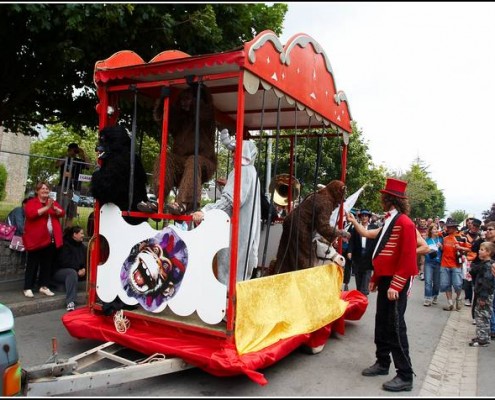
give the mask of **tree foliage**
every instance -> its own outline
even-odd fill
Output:
[[[8,3],[0,5],[0,39],[3,57],[0,69],[0,123],[5,129],[38,137],[39,126],[48,127],[49,135],[33,143],[28,185],[43,178],[55,184],[59,174],[54,164],[54,158],[64,157],[67,144],[73,141],[78,142],[96,165],[94,149],[98,122],[95,107],[97,101],[93,84],[93,69],[96,61],[105,59],[120,50],[133,50],[147,62],[163,50],[176,49],[192,55],[212,53],[233,49],[252,39],[256,34],[268,29],[280,36],[288,5],[284,3],[180,3],[176,4],[168,3]],[[301,195],[305,195],[314,189],[318,183],[326,183],[341,176],[342,137],[334,139],[303,138],[296,143],[296,174],[302,185]],[[391,175],[384,166],[374,166],[361,132],[354,125],[348,149],[346,181],[349,195],[367,184],[355,206],[381,212],[379,191],[384,185],[386,176]],[[404,177],[410,182],[408,188],[414,216],[443,215],[445,199],[422,166],[413,166]],[[148,128],[143,121],[138,132],[138,151],[141,155],[147,171],[151,173],[153,161],[159,152],[158,143],[151,138],[156,136],[157,127]],[[277,162],[278,173],[288,173],[290,142],[286,139],[280,139],[277,159],[272,155],[272,162]],[[259,141],[259,148],[261,157],[267,143]],[[228,161],[230,155],[221,153],[222,160]],[[264,180],[264,162],[259,175]]]
[[[495,203],[493,203],[491,207],[491,209],[484,211],[482,214],[483,221],[487,222],[490,221],[495,221]]]
[[[344,147],[343,139],[341,135],[326,138],[321,136],[317,137],[309,137],[305,138],[298,136],[294,141],[294,170],[292,175],[296,177],[301,185],[301,197],[304,197],[315,189],[318,184],[326,184],[335,179],[341,179],[342,173],[342,167],[341,163]],[[354,124],[347,151],[347,161],[346,182],[348,195],[350,195],[366,184],[365,189],[359,198],[356,206],[360,208],[367,208],[381,211],[379,197],[376,193],[382,187],[385,180],[385,168],[381,166],[377,167],[373,163],[369,151],[368,145],[359,129]],[[279,140],[272,139],[271,168],[271,176],[290,173],[290,140],[284,136],[295,133],[288,131],[281,131]],[[260,157],[264,160],[266,153],[267,140],[262,139],[258,143]],[[263,162],[260,167],[260,177],[264,188],[265,166]],[[303,132],[309,134],[313,132]]]
[[[68,144],[72,142],[78,143],[79,147],[83,148],[90,161],[91,167],[82,173],[91,175],[97,164],[97,154],[95,150],[98,134],[97,130],[86,128],[76,130],[72,128],[66,128],[62,124],[58,124],[51,127],[43,138],[40,137],[32,142],[30,151],[31,155],[29,163],[28,182],[27,187],[32,189],[35,183],[41,181],[46,181],[53,186],[58,184],[59,176],[59,170],[55,163],[58,159],[66,158]],[[149,175],[148,183],[151,184],[151,176],[155,159],[159,155],[160,149],[159,143],[154,139],[145,135],[137,138],[136,151],[140,156],[145,170]],[[89,190],[89,183],[83,183],[82,187],[83,192]]]
[[[445,198],[441,190],[438,189],[436,182],[433,181],[428,171],[428,168],[421,159],[417,158],[412,164],[409,171],[398,177],[408,182],[407,192],[411,209],[410,218],[425,218],[438,216],[443,217],[445,213]]]
[[[97,135],[96,131],[86,128],[82,130],[78,130],[67,128],[60,124],[51,127],[44,138],[40,137],[33,141],[31,145],[29,163],[27,189],[31,191],[37,182],[44,181],[49,183],[53,186],[57,185],[59,180],[59,169],[55,164],[58,159],[62,159],[66,157],[68,144],[72,142],[78,143],[79,147],[81,147],[89,158],[92,165],[96,165],[96,159],[95,146]],[[85,187],[88,185],[84,184],[81,186]]]
[[[209,4],[203,3],[158,4],[88,3],[19,3],[0,5],[0,42],[2,46],[2,61],[0,69],[0,124],[7,130],[35,136],[39,135],[36,127],[62,123],[66,126],[96,128],[98,123],[95,108],[97,102],[93,87],[93,69],[96,61],[105,59],[120,50],[133,50],[147,62],[164,50],[175,49],[194,55],[211,53],[233,49],[252,39],[256,34],[268,29],[280,36],[284,17],[288,8],[287,4],[277,3],[269,6],[262,3]]]
[[[348,147],[346,183],[348,196],[364,186],[364,190],[360,195],[354,208],[367,209],[377,213],[382,212],[379,190],[383,188],[387,175],[387,171],[385,167],[375,165],[369,152],[368,141],[364,139],[362,131],[354,124]]]
[[[468,215],[465,210],[453,210],[455,211],[451,212],[450,217],[451,218],[455,221],[459,223],[459,224],[467,219]]]
[[[6,194],[6,185],[8,176],[8,172],[3,164],[0,164],[0,201],[4,201]]]

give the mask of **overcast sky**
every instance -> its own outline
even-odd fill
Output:
[[[322,46],[332,65],[337,90],[344,91],[348,99],[352,118],[363,132],[364,139],[368,144],[373,162],[378,165],[383,164],[390,170],[407,170],[418,157],[425,163],[432,178],[446,197],[446,217],[454,210],[462,210],[479,218],[495,201],[494,177],[495,159],[494,147],[495,87],[495,3],[471,2],[398,2],[394,3],[328,2],[288,2],[289,8],[284,24],[284,31],[280,38],[283,44],[292,36],[298,33],[308,34]]]

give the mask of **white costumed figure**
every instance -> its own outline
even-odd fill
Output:
[[[242,166],[241,179],[238,248],[237,281],[242,281],[251,278],[252,273],[258,262],[258,250],[260,237],[261,223],[260,184],[254,163],[258,152],[255,143],[249,140],[244,140],[242,148]],[[235,167],[229,174],[221,196],[216,202],[205,205],[201,210],[192,214],[194,222],[199,223],[209,210],[217,209],[225,211],[228,215],[232,216],[233,206]],[[228,286],[230,259],[230,247],[218,251],[218,280]],[[226,148],[235,153],[235,140],[227,141],[224,130],[222,141]],[[246,266],[246,255],[248,260]]]

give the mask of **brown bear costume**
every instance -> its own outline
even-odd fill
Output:
[[[201,88],[199,111],[199,146],[197,164],[196,197],[194,193],[194,165],[195,143],[196,109],[197,86],[194,85],[180,92],[176,100],[171,103],[169,114],[169,149],[167,156],[166,174],[164,195],[166,199],[173,187],[178,187],[178,194],[175,203],[168,204],[165,211],[177,215],[193,211],[194,199],[196,199],[196,205],[200,206],[202,185],[210,180],[216,171],[217,161],[215,146],[216,123],[212,96],[206,87]],[[158,156],[154,166],[153,176],[154,192],[158,196],[160,185],[160,159]],[[162,118],[159,113],[162,102],[160,101],[155,109],[154,118],[160,123]]]
[[[317,261],[315,247],[312,240],[315,233],[318,233],[330,243],[340,236],[348,236],[347,232],[330,225],[330,218],[333,211],[336,208],[343,202],[345,193],[345,186],[343,182],[339,180],[333,180],[323,188],[307,196],[301,203],[288,214],[283,223],[283,229],[277,253],[275,264],[274,273],[282,273],[311,267],[317,265]],[[314,208],[314,214],[313,231],[311,228],[312,224],[313,206]]]

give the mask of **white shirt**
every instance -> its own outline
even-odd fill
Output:
[[[363,251],[366,247],[366,239],[368,239],[364,236],[361,236],[361,241],[362,249]],[[363,228],[366,230],[369,230],[369,222],[365,227],[363,224]]]
[[[376,244],[373,254],[373,259],[375,256],[375,254],[380,244],[384,234],[388,228],[392,220],[398,213],[397,209],[392,209],[388,211],[391,214],[386,218],[385,218],[381,233],[380,234],[378,242]]]

